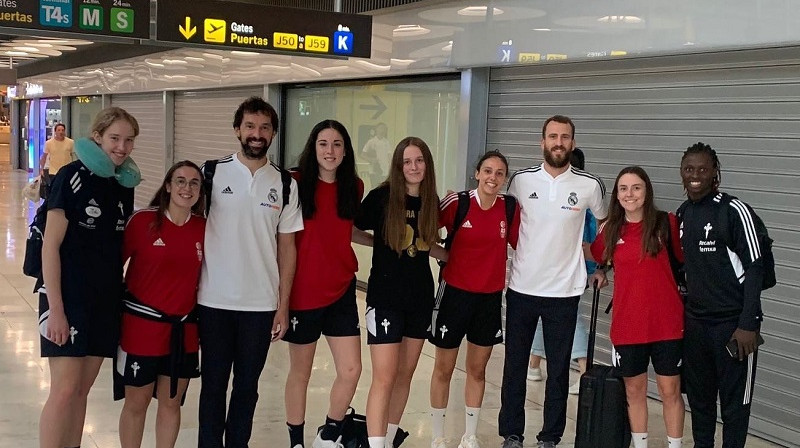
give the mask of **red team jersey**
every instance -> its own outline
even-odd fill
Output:
[[[683,303],[678,291],[670,264],[669,255],[664,247],[656,256],[642,255],[642,222],[623,224],[613,257],[614,275],[613,308],[610,335],[612,345],[640,344],[679,339],[683,338]],[[676,217],[670,213],[669,218],[673,252],[679,260],[683,259]],[[591,245],[591,251],[595,260],[602,260],[605,244],[604,228]]]
[[[318,180],[315,195],[316,210],[313,218],[303,218],[304,229],[296,233],[295,239],[297,250],[297,265],[289,303],[291,310],[307,310],[321,308],[336,302],[346,291],[353,279],[358,268],[358,262],[351,244],[353,221],[340,218],[337,211],[337,182],[328,183]],[[359,203],[363,195],[363,183],[359,178],[357,187]],[[300,173],[292,172],[293,177],[299,181]]]
[[[484,210],[479,206],[477,191],[473,189],[470,193],[470,206],[462,223],[456,234],[449,253],[449,258],[443,273],[443,277],[447,284],[462,290],[477,293],[491,293],[503,290],[505,286],[506,264],[508,256],[507,244],[511,244],[512,248],[516,248],[519,234],[520,208],[516,207],[512,224],[509,230],[506,220],[505,197],[499,194],[490,209]],[[452,229],[458,205],[458,193],[451,193],[442,200],[440,206],[440,225],[446,228],[449,233]]]
[[[141,302],[169,315],[185,315],[192,311],[197,303],[197,290],[203,256],[203,245],[206,219],[194,215],[182,226],[177,226],[165,217],[160,231],[156,232],[150,228],[156,217],[156,209],[147,209],[136,212],[125,227],[123,254],[123,260],[131,259],[125,275],[128,290]],[[161,356],[170,354],[169,348],[171,325],[167,323],[150,320],[123,313],[120,345],[127,353],[144,356]],[[197,353],[199,344],[196,322],[185,325],[185,349],[187,353]]]

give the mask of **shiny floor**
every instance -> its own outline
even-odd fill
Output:
[[[49,373],[47,361],[39,357],[39,341],[37,327],[37,299],[32,293],[33,279],[24,276],[21,271],[27,227],[36,206],[21,197],[21,191],[27,180],[25,172],[0,169],[0,229],[5,236],[5,257],[0,264],[0,448],[37,448],[39,414],[48,392]],[[271,348],[267,364],[260,381],[260,400],[256,412],[251,447],[288,447],[288,436],[284,420],[283,391],[288,361],[286,343],[278,343]],[[90,395],[82,447],[110,448],[119,446],[117,427],[121,403],[112,401],[110,362],[106,361]],[[430,445],[430,432],[428,390],[433,364],[433,347],[426,343],[412,386],[411,396],[400,426],[412,434],[402,446],[422,448]],[[321,343],[318,349],[309,391],[306,440],[309,445],[314,436],[313,429],[322,423],[327,407],[328,392],[335,373],[327,344]],[[483,447],[498,447],[501,441],[497,434],[497,416],[499,411],[503,353],[503,345],[495,349],[488,368],[486,391],[478,434]],[[464,427],[464,413],[463,388],[465,379],[462,356],[452,382],[448,416],[445,431],[450,440],[448,447],[456,448]],[[180,448],[197,447],[197,408],[199,381],[194,381],[190,387],[183,413],[182,429],[177,444]],[[541,427],[544,382],[529,382],[527,397],[527,436],[525,446],[536,446],[535,435]],[[659,402],[650,399],[650,447],[667,447]],[[352,405],[363,414],[371,375],[368,348],[363,348],[364,370]],[[567,429],[562,446],[571,447],[574,436],[577,397],[569,398]],[[143,446],[154,447],[154,405],[151,405]],[[777,446],[751,436],[746,446],[756,448]],[[684,446],[692,446],[688,413]],[[573,372],[571,381],[577,380],[577,373]]]

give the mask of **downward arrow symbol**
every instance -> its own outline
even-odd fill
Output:
[[[196,26],[191,26],[191,19],[189,16],[185,16],[185,26],[179,25],[179,32],[188,40],[195,34],[197,30]]]

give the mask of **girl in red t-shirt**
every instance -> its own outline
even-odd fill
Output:
[[[519,234],[520,208],[515,202],[512,221],[507,223],[508,198],[499,193],[505,184],[508,174],[508,164],[505,156],[496,151],[489,151],[478,162],[474,176],[478,183],[477,189],[469,192],[469,207],[453,238],[449,253],[448,264],[444,267],[437,297],[438,310],[432,323],[429,341],[436,346],[435,364],[430,387],[432,426],[432,448],[443,448],[447,445],[444,436],[444,423],[451,379],[462,339],[467,336],[465,400],[466,429],[459,445],[460,448],[479,448],[476,431],[485,388],[485,370],[494,345],[502,342],[501,302],[505,281],[508,244],[516,249]],[[440,224],[452,235],[459,203],[459,194],[451,193],[441,201]]]
[[[351,245],[353,223],[363,192],[363,184],[356,173],[353,146],[348,132],[342,124],[334,120],[324,120],[313,127],[299,160],[299,168],[293,175],[298,183],[305,228],[296,234],[297,266],[289,302],[289,326],[283,339],[289,342],[290,367],[285,386],[285,407],[291,447],[304,446],[303,434],[308,384],[310,379],[317,343],[321,335],[325,335],[333,357],[337,375],[330,392],[330,401],[325,424],[312,443],[314,448],[337,447],[341,437],[342,423],[355,392],[361,371],[361,349],[359,323],[355,287],[355,274],[358,269],[357,259]]]
[[[647,447],[647,425],[648,413],[646,400],[648,364],[652,361],[662,402],[669,448],[680,447],[684,423],[684,404],[680,391],[680,368],[682,357],[683,319],[683,305],[670,262],[670,250],[676,260],[683,260],[676,219],[674,215],[658,211],[654,205],[652,184],[646,172],[638,166],[623,168],[617,177],[612,194],[608,219],[590,248],[593,256],[601,266],[611,264],[614,270],[613,312],[610,335],[613,346],[612,361],[622,374],[625,383],[630,424],[635,448]],[[604,271],[598,270],[592,277],[592,282],[596,281],[602,286],[607,284]]]
[[[181,161],[170,168],[148,208],[135,213],[125,227],[123,260],[130,260],[126,273],[127,290],[124,299],[120,343],[114,365],[114,398],[125,400],[119,421],[119,434],[122,448],[137,448],[141,445],[147,409],[155,390],[158,401],[158,424],[156,428],[156,446],[174,446],[180,427],[181,403],[190,379],[199,377],[198,338],[197,325],[192,313],[197,303],[196,294],[203,256],[205,221],[203,213],[205,203],[200,169],[192,161]],[[173,340],[181,335],[183,340]]]

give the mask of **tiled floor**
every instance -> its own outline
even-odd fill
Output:
[[[0,262],[0,409],[0,448],[37,448],[39,413],[47,395],[49,376],[47,362],[39,357],[36,298],[31,292],[33,280],[20,273],[28,222],[34,210],[33,205],[22,199],[20,192],[26,181],[25,172],[0,170],[0,230],[5,236],[5,257]],[[286,343],[277,343],[272,348],[260,384],[260,400],[256,412],[252,447],[288,447],[288,441],[283,409],[283,391],[288,361]],[[90,395],[82,447],[114,448],[118,446],[117,425],[121,404],[111,400],[110,364],[107,360]],[[412,434],[403,447],[428,447],[430,434],[428,390],[433,364],[433,349],[426,343],[412,386],[412,392],[401,426]],[[327,346],[323,342],[319,347],[309,390],[306,438],[309,444],[312,438],[312,429],[322,422],[327,406],[327,395],[335,372]],[[478,436],[484,447],[499,447],[500,439],[497,435],[497,417],[500,403],[503,345],[496,348],[488,368],[486,393]],[[451,440],[448,446],[455,448],[463,431],[463,386],[465,381],[462,358],[452,383],[446,434]],[[183,423],[177,447],[196,447],[197,429],[197,403],[199,382],[195,381],[190,386],[188,397],[183,410]],[[535,446],[535,436],[541,425],[544,383],[528,382],[526,446]],[[650,447],[666,447],[665,435],[660,414],[660,403],[651,400]],[[364,369],[353,406],[363,413],[371,374],[368,349],[363,345]],[[569,398],[567,431],[562,446],[571,447],[575,429],[576,398]],[[154,409],[151,405],[143,447],[153,447]],[[751,436],[746,446],[756,448],[775,446]],[[687,414],[686,441],[691,439]]]

